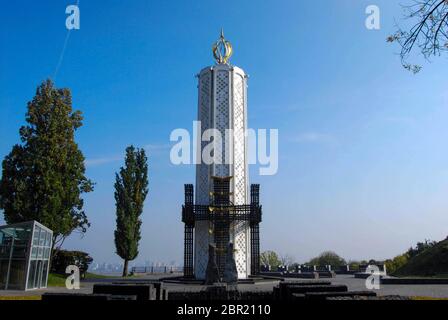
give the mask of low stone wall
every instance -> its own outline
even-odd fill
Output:
[[[310,300],[314,301],[323,300],[327,300],[328,298],[337,297],[348,297],[352,298],[369,297],[376,297],[376,293],[372,291],[354,291],[350,292],[309,292],[305,294],[305,300]]]
[[[264,273],[260,273],[260,276],[279,279],[287,278],[308,279],[319,279],[321,272],[311,272],[293,273],[272,272],[262,272]],[[324,276],[329,274],[331,273],[326,272],[322,272]]]
[[[347,296],[327,297],[326,300],[329,301],[333,301],[362,300],[410,300],[410,298],[408,297],[400,296],[396,295],[393,295],[389,296],[357,296],[353,297]]]
[[[150,281],[152,280],[145,280],[141,281],[135,282],[124,281],[114,282],[111,284],[116,285],[130,285],[141,284],[145,285],[147,284],[152,285],[155,290],[155,300],[164,300],[164,297],[163,286],[161,282],[156,280]]]
[[[61,302],[79,302],[102,301],[107,301],[128,300],[137,300],[137,296],[133,295],[121,295],[99,294],[92,294],[70,293],[46,293],[42,295],[42,301],[56,302],[60,301]]]
[[[98,294],[121,295],[129,295],[136,296],[138,301],[156,300],[156,290],[153,284],[142,284],[136,283],[134,284],[95,284],[93,288],[93,294]]]
[[[369,273],[359,272],[354,274],[354,277],[360,279],[366,279],[370,276],[374,275],[375,274]],[[379,274],[379,275],[381,279],[385,279],[386,275],[382,273]]]
[[[216,290],[209,288],[204,290],[196,292],[182,291],[171,290],[167,290],[167,300],[174,301],[250,301],[273,300],[273,292],[254,291],[250,292],[233,290]]]

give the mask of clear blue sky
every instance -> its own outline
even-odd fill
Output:
[[[184,183],[194,182],[194,166],[171,166],[169,159],[169,133],[176,128],[190,128],[196,116],[197,94],[195,74],[203,67],[212,64],[211,44],[217,39],[221,26],[234,47],[232,63],[241,67],[249,74],[249,126],[253,128],[278,128],[280,136],[280,161],[278,175],[261,177],[253,167],[250,181],[260,183],[264,217],[261,228],[262,250],[274,250],[303,262],[325,250],[333,250],[348,259],[388,258],[400,253],[416,242],[426,238],[440,240],[448,236],[448,119],[446,79],[448,64],[445,56],[425,64],[421,73],[414,75],[401,68],[397,47],[386,43],[385,39],[394,29],[394,19],[400,18],[401,10],[398,2],[388,0],[374,1],[381,8],[381,31],[370,31],[365,28],[365,8],[372,2],[361,0],[295,1],[89,1],[81,0],[81,29],[72,32],[56,78],[57,86],[71,88],[75,108],[82,110],[86,120],[76,137],[87,159],[87,175],[97,183],[95,192],[86,196],[86,211],[93,225],[83,238],[76,234],[66,241],[66,247],[87,250],[98,261],[118,262],[113,243],[115,212],[113,190],[114,173],[121,166],[124,149],[131,144],[147,148],[150,162],[150,190],[143,216],[143,235],[138,263],[145,261],[183,261],[183,226],[180,219]],[[65,8],[76,1],[18,1],[2,2],[0,13],[0,158],[4,157],[19,140],[18,129],[24,122],[27,102],[32,99],[37,85],[55,72],[66,37]]]

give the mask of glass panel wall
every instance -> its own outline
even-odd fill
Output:
[[[27,289],[46,288],[47,284],[48,270],[49,261],[51,252],[52,238],[52,231],[46,228],[41,225],[36,224],[34,229],[32,242],[28,276]]]
[[[25,289],[26,274],[27,266],[27,256],[29,244],[29,240],[33,227],[33,223],[25,223],[0,228],[0,289],[21,290]]]
[[[13,290],[21,290],[43,288],[47,286],[48,270],[49,261],[52,242],[52,231],[35,221],[5,226],[0,226],[0,290],[4,289]]]
[[[7,235],[0,231],[0,289],[5,289],[10,256],[11,244],[9,239],[7,239]]]

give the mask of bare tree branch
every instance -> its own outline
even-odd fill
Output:
[[[438,56],[443,52],[448,51],[448,0],[412,0],[412,3],[406,6],[402,6],[404,11],[404,19],[412,21],[411,25],[407,30],[397,26],[397,31],[392,35],[387,38],[387,42],[398,42],[401,47],[400,57],[405,68],[415,73],[421,70],[421,66],[408,64],[407,60],[410,54],[417,45],[421,53],[428,61],[431,56]]]

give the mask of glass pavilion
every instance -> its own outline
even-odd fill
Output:
[[[36,221],[25,222],[3,226],[0,226],[0,290],[29,290],[33,289],[46,288],[47,284],[52,243],[53,232],[49,229]]]

